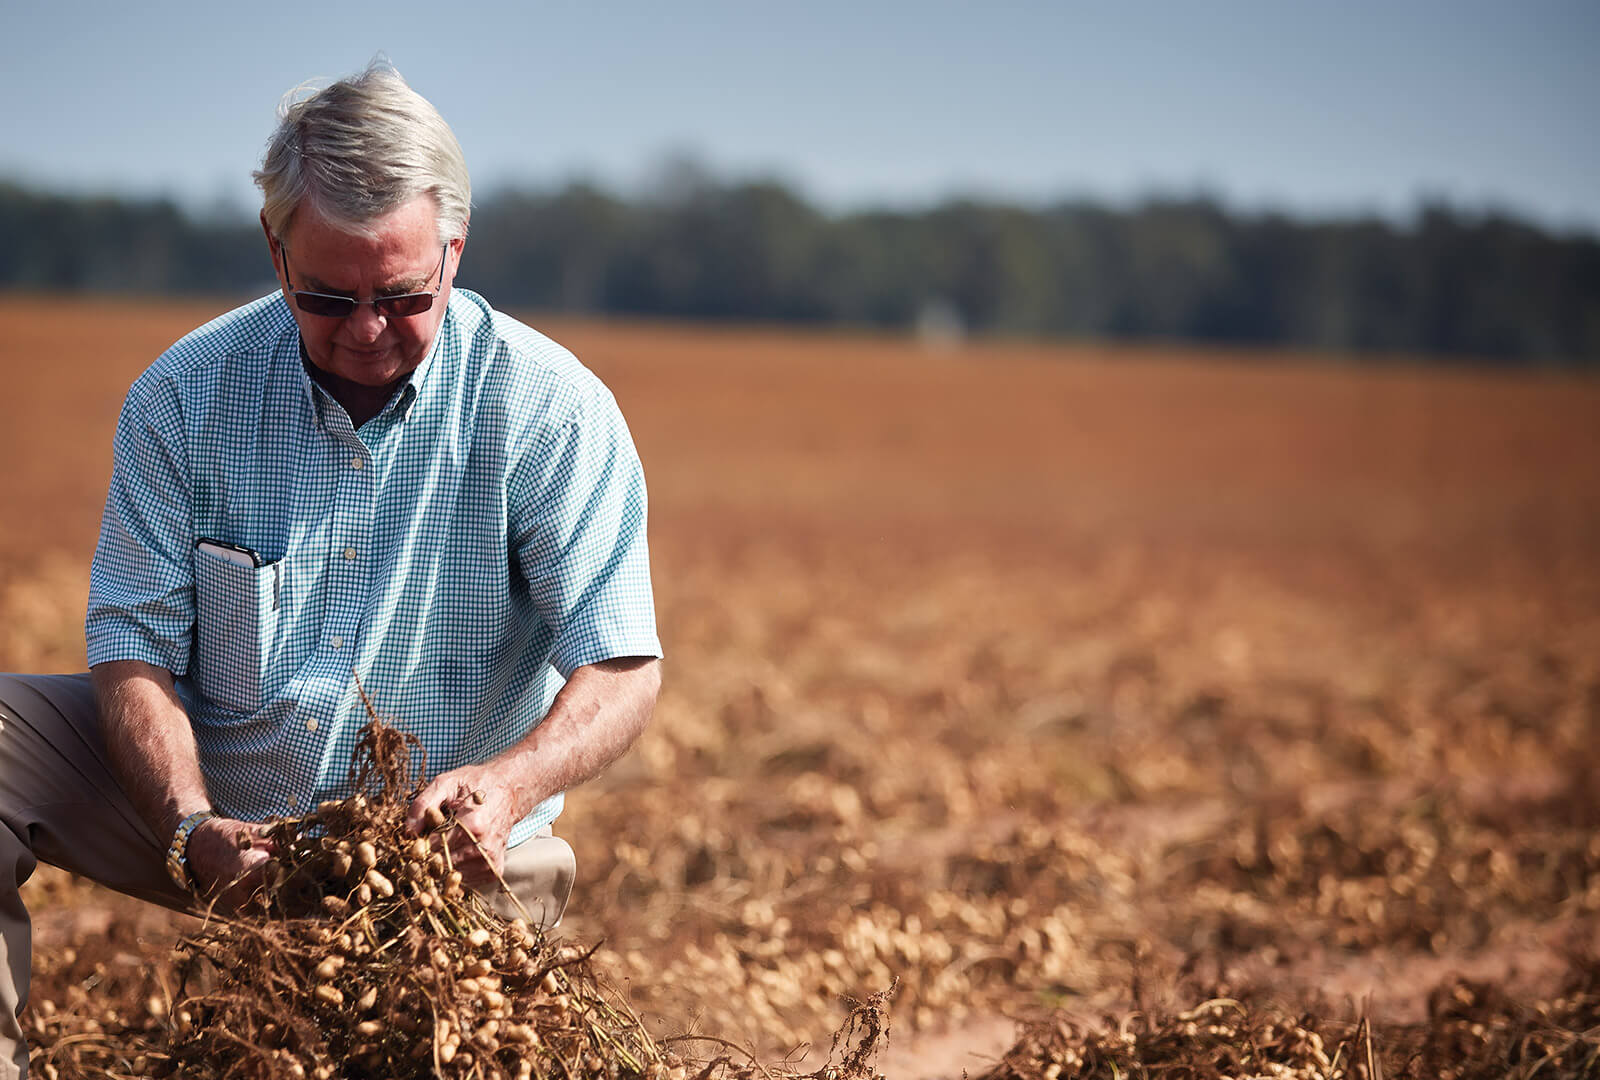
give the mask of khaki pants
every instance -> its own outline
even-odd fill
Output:
[[[192,910],[193,897],[173,885],[164,868],[169,837],[156,837],[132,807],[112,773],[101,738],[91,682],[88,675],[0,675],[0,1080],[14,1080],[26,1075],[27,1054],[19,1019],[27,1000],[31,960],[31,924],[18,890],[41,860],[124,893],[177,910]],[[554,928],[566,907],[575,875],[575,860],[569,844],[545,831],[507,852],[504,877],[532,921]],[[504,894],[488,899],[506,918],[521,913]]]

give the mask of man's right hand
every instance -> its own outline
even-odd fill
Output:
[[[260,824],[234,819],[218,817],[203,821],[190,835],[186,849],[189,867],[202,902],[210,902],[214,897],[218,910],[233,912],[243,910],[252,895],[264,886],[266,866],[272,853],[271,843],[262,837],[263,828]],[[240,837],[248,838],[248,847],[242,847]]]

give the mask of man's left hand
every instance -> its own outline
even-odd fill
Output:
[[[466,884],[481,887],[494,884],[503,870],[505,853],[511,828],[525,815],[513,803],[512,793],[492,765],[468,765],[442,774],[426,785],[413,801],[408,811],[407,827],[415,835],[426,836],[435,831],[428,818],[429,807],[438,808],[454,816],[456,827],[446,834],[452,865],[461,872]]]
[[[660,688],[660,661],[651,657],[620,657],[576,668],[556,696],[546,716],[524,738],[488,763],[466,765],[441,774],[425,786],[409,807],[406,826],[415,835],[427,835],[439,826],[429,820],[429,808],[453,814],[459,827],[448,832],[451,859],[466,883],[485,888],[502,872],[510,830],[546,798],[595,776],[630,747],[647,723]]]

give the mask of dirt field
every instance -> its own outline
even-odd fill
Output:
[[[694,1029],[816,1064],[853,998],[899,983],[883,1070],[893,1080],[984,1073],[1018,1039],[1016,1021],[1183,1009],[1214,995],[1249,998],[1348,1022],[1363,1012],[1395,1047],[1461,1004],[1462,976],[1532,1003],[1600,970],[1600,401],[1600,382],[1340,367],[1310,359],[1156,350],[980,344],[940,351],[873,337],[536,320],[606,379],[629,417],[651,482],[654,571],[669,674],[652,731],[611,774],[572,797],[559,827],[579,851],[580,879],[566,933],[603,944],[603,964],[663,1034]],[[168,343],[218,307],[0,299],[0,670],[80,669],[81,617],[116,414],[128,382]],[[44,872],[26,890],[37,917],[39,990],[65,1002],[96,962],[95,982],[162,950],[180,921]],[[1463,1061],[1498,1052],[1492,1023],[1453,1051]]]

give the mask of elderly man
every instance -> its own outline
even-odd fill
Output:
[[[39,858],[135,895],[180,909],[217,894],[234,903],[267,853],[255,842],[259,821],[346,794],[352,746],[365,717],[356,681],[426,747],[429,780],[411,808],[419,834],[429,805],[449,804],[479,844],[456,832],[456,863],[488,895],[501,873],[522,905],[553,926],[565,906],[575,869],[571,849],[550,831],[566,789],[596,774],[632,744],[649,718],[659,686],[659,650],[649,583],[644,480],[629,434],[610,393],[564,349],[452,284],[464,251],[470,203],[468,174],[450,127],[389,67],[378,65],[287,107],[256,178],[265,195],[261,219],[281,291],[219,317],[176,343],[131,387],[115,436],[113,474],[93,569],[86,629],[91,676],[0,676],[0,1077],[18,1077],[27,1063],[17,1016],[27,995],[31,929],[17,891]]]

